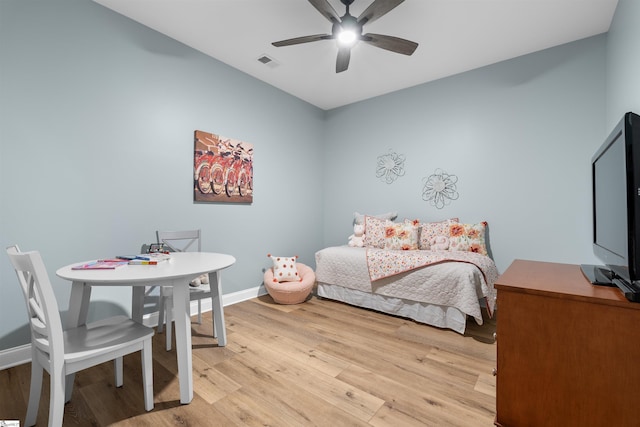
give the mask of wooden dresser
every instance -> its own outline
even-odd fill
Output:
[[[573,265],[517,260],[497,280],[497,406],[496,425],[505,427],[588,426],[640,426],[640,304],[628,302],[617,288],[594,286],[583,276],[579,265]]]

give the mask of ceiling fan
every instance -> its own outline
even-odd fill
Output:
[[[362,41],[376,47],[406,55],[412,55],[418,46],[415,42],[392,36],[369,33],[362,34],[363,26],[376,20],[389,12],[402,3],[405,0],[374,0],[361,15],[356,18],[349,14],[349,8],[354,0],[339,0],[346,6],[346,12],[341,18],[327,0],[308,0],[312,5],[326,18],[332,23],[331,34],[323,34],[311,35],[273,42],[273,46],[280,47],[325,40],[338,40],[338,52],[336,66],[336,74],[347,70],[350,61],[351,49],[357,41]]]

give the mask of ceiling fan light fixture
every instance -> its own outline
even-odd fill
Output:
[[[362,28],[354,17],[349,14],[348,9],[348,3],[347,5],[347,11],[340,21],[339,26],[333,28],[338,31],[337,32],[336,36],[339,46],[344,47],[352,47],[362,34]]]
[[[357,38],[357,34],[355,31],[348,29],[343,29],[338,35],[337,40],[338,38],[338,43],[342,46],[351,46],[356,42]]]
[[[336,65],[336,74],[348,70],[352,46],[361,41],[378,48],[405,55],[412,55],[418,46],[417,43],[397,37],[370,33],[363,34],[363,26],[375,21],[400,5],[405,0],[375,0],[356,18],[350,14],[349,9],[354,0],[339,0],[345,7],[345,15],[339,16],[328,0],[308,0],[332,25],[331,34],[318,34],[287,39],[271,43],[276,47],[288,46],[325,40],[335,40],[338,50]]]

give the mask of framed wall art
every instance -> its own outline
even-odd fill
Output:
[[[253,145],[247,142],[197,130],[194,133],[194,202],[253,203]]]

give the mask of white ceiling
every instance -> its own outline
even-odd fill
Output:
[[[98,3],[254,77],[325,110],[330,109],[466,71],[608,31],[618,0],[407,0],[389,13],[364,28],[364,32],[392,35],[418,42],[419,46],[412,56],[399,55],[361,42],[353,48],[349,70],[335,74],[337,48],[334,41],[322,41],[277,48],[271,42],[307,35],[331,33],[331,24],[308,1],[300,0],[93,0]],[[373,0],[355,0],[350,11],[356,18]],[[327,0],[340,15],[344,14],[344,7],[339,0]],[[257,60],[264,55],[274,59],[277,65],[265,65]]]

